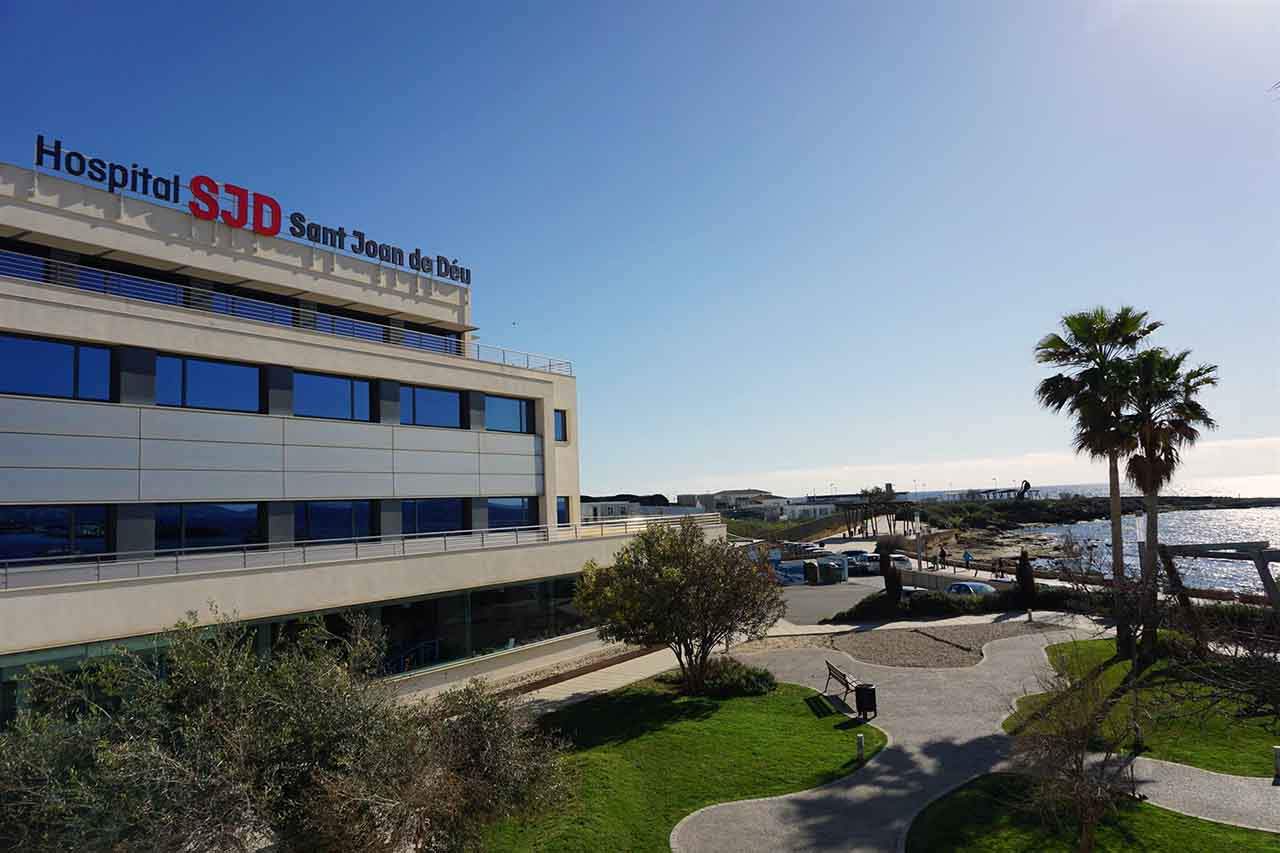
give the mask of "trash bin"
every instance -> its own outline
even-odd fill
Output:
[[[865,717],[877,714],[876,688],[874,684],[866,683],[860,683],[855,686],[854,692],[855,696],[855,708],[859,716]]]
[[[835,564],[830,562],[819,563],[820,575],[820,580],[822,584],[833,584],[838,582],[839,567]]]
[[[805,583],[811,585],[817,585],[819,582],[819,567],[817,562],[813,560],[807,560],[803,562],[803,567]]]

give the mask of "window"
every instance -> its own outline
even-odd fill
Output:
[[[300,416],[366,421],[370,421],[370,384],[368,380],[337,376],[293,371],[293,414]]]
[[[557,410],[554,410],[554,419],[555,441],[564,442],[568,442],[567,429],[567,414],[566,410]]]
[[[157,550],[168,550],[242,546],[263,542],[258,503],[203,503],[158,505],[155,510],[155,537]]]
[[[400,424],[456,428],[462,428],[464,424],[462,409],[462,395],[460,391],[401,385]]]
[[[569,499],[568,497],[561,496],[556,498],[557,524],[568,524],[570,520]]]
[[[529,526],[535,524],[532,506],[532,499],[528,497],[503,497],[487,499],[489,528],[503,528]]]
[[[373,501],[367,500],[350,501],[321,501],[299,502],[295,504],[295,541],[321,540],[346,540],[372,536]]]
[[[416,534],[450,532],[466,529],[470,526],[464,522],[464,498],[444,498],[440,499],[402,500],[402,533],[407,534]]]
[[[485,395],[485,429],[490,430],[523,433],[533,433],[533,406],[530,400],[491,395]]]
[[[0,392],[29,395],[105,401],[110,399],[110,349],[102,347],[59,341],[0,334]]]
[[[0,507],[0,558],[9,559],[81,554],[98,554],[107,552],[107,507],[99,505],[80,506],[12,506]]]
[[[255,412],[260,411],[260,367],[251,365],[161,354],[156,360],[156,401],[158,405],[234,411]]]

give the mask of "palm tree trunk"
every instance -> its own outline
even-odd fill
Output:
[[[1158,494],[1152,490],[1143,495],[1146,514],[1146,539],[1142,562],[1140,600],[1142,632],[1135,669],[1140,673],[1155,662],[1159,615],[1157,599],[1158,519]]]
[[[1114,617],[1116,621],[1117,641],[1117,654],[1122,659],[1132,659],[1134,652],[1134,640],[1132,623],[1124,590],[1126,583],[1123,549],[1122,505],[1121,501],[1118,453],[1112,451],[1108,457],[1109,474],[1113,585]]]

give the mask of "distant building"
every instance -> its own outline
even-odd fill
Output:
[[[765,500],[784,500],[765,490],[745,489],[736,489],[703,494],[678,494],[677,502],[679,506],[694,507],[701,507],[700,511],[707,512],[744,510],[754,507],[762,506]]]

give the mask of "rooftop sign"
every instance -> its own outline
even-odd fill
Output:
[[[402,247],[373,239],[360,229],[335,228],[312,221],[300,211],[291,211],[286,218],[276,198],[232,183],[221,183],[206,175],[195,175],[186,183],[179,174],[159,175],[135,163],[127,165],[87,155],[65,147],[60,139],[47,140],[38,133],[35,144],[35,166],[104,185],[109,193],[126,192],[182,206],[184,186],[192,197],[186,204],[188,211],[197,219],[218,222],[269,237],[278,235],[287,220],[289,237],[470,286],[471,270],[443,255],[429,256],[416,247],[407,255]]]

